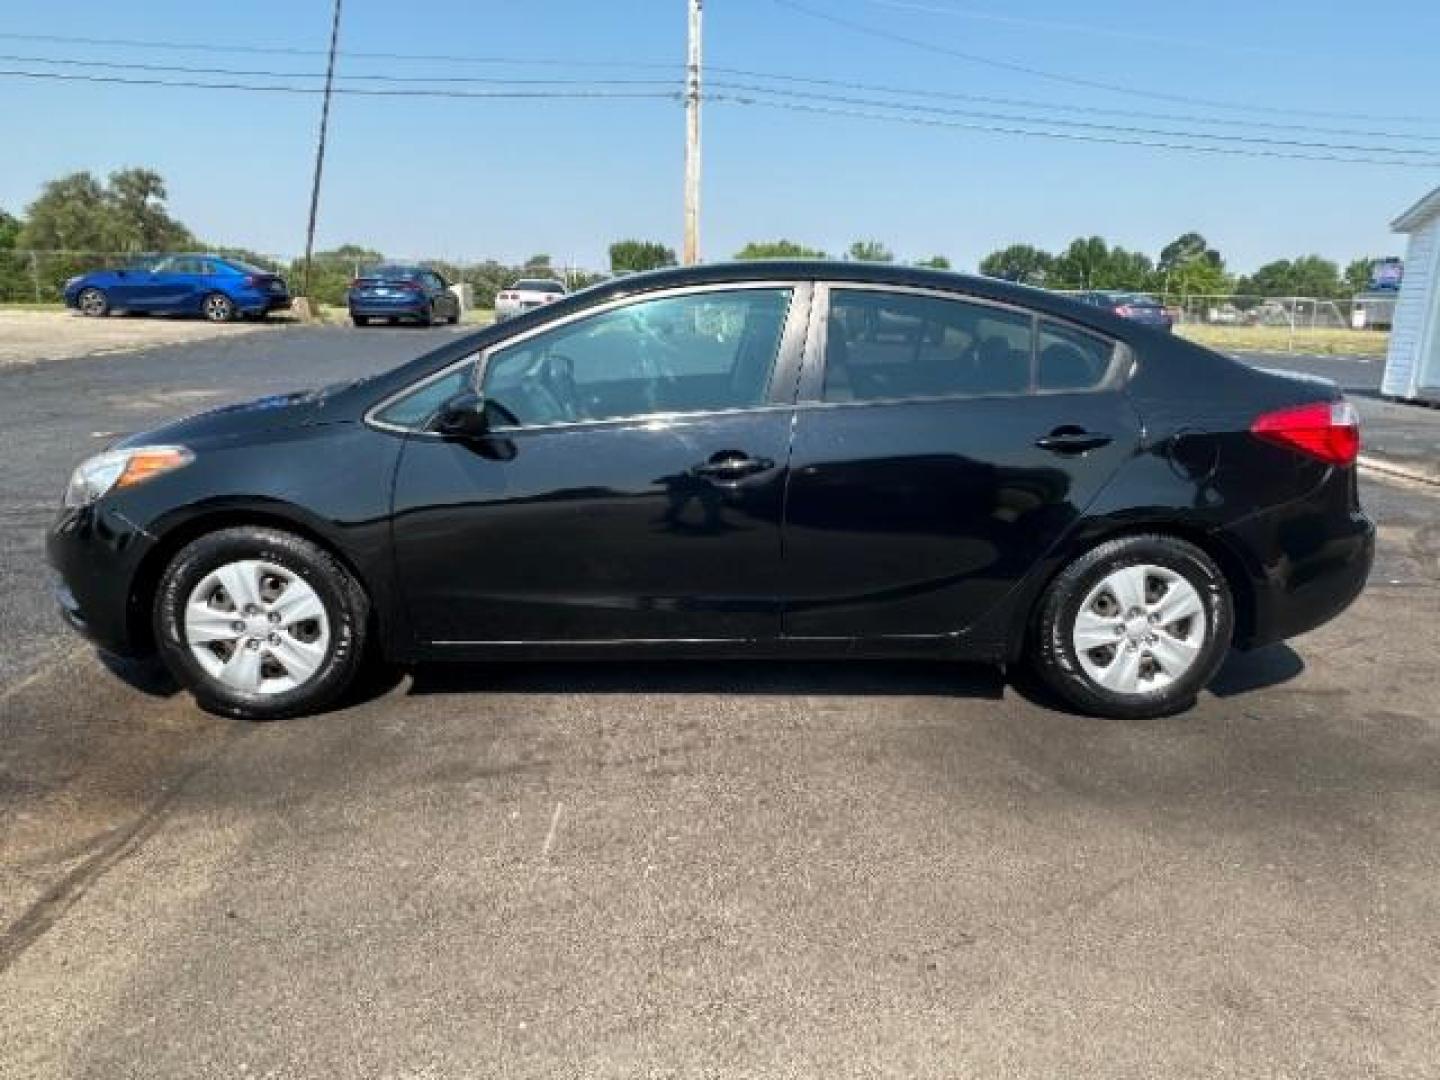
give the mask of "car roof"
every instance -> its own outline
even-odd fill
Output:
[[[590,303],[640,292],[695,285],[793,280],[882,285],[934,289],[1020,306],[1090,325],[1114,337],[1131,329],[1127,323],[1075,298],[1037,288],[988,277],[900,265],[815,259],[737,261],[657,270],[618,277],[573,294],[571,298],[585,298]]]

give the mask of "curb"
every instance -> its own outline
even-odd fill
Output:
[[[1385,476],[1440,488],[1440,475],[1428,472],[1381,457],[1361,453],[1357,459],[1359,468]]]

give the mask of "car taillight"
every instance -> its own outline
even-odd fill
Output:
[[[517,299],[517,295],[515,293],[507,291],[502,291],[499,295],[499,299],[504,300],[512,300]]]
[[[1134,313],[1133,309],[1127,305],[1121,305],[1114,308],[1114,314],[1123,318],[1130,318]]]
[[[1251,432],[1260,438],[1301,451],[1330,464],[1347,465],[1356,461],[1360,447],[1359,416],[1350,403],[1344,399],[1331,402],[1319,402],[1263,414],[1252,423]]]

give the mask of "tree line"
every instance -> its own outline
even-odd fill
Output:
[[[1013,282],[1059,290],[1117,290],[1160,293],[1169,298],[1210,295],[1301,296],[1329,299],[1347,298],[1368,289],[1373,257],[1352,259],[1342,270],[1337,263],[1314,254],[1268,262],[1249,275],[1234,275],[1227,270],[1223,256],[1200,233],[1187,232],[1165,246],[1153,261],[1147,254],[1109,245],[1102,237],[1077,238],[1058,255],[1027,244],[1015,244],[987,255],[979,263],[980,274]]]
[[[210,250],[284,273],[297,291],[303,286],[300,262],[282,263],[254,251],[206,244],[168,211],[165,180],[147,167],[113,171],[104,180],[84,171],[49,181],[21,217],[0,210],[0,298],[23,299],[39,289],[41,299],[56,300],[64,278],[95,268],[93,258],[60,254],[66,252],[141,253]],[[1368,288],[1372,258],[1358,258],[1344,267],[1314,254],[1269,262],[1248,276],[1229,273],[1222,255],[1200,233],[1187,232],[1163,247],[1156,257],[1108,244],[1101,236],[1079,237],[1057,254],[1026,244],[1014,244],[986,255],[979,263],[980,274],[1024,284],[1062,290],[1110,289],[1161,293],[1167,297],[1232,294],[1344,298]],[[563,276],[572,290],[602,279],[604,274],[557,270],[548,255],[536,254],[518,266],[493,260],[461,265],[435,259],[424,262],[451,280],[471,283],[482,303],[520,276]],[[354,269],[382,261],[383,255],[363,245],[348,244],[316,253],[309,292],[322,302],[341,303]],[[609,274],[626,274],[676,265],[675,250],[657,241],[624,238],[609,245]],[[750,242],[732,255],[734,259],[830,259],[826,251],[783,239]],[[879,240],[864,239],[853,242],[838,258],[863,262],[894,263],[897,256]],[[46,258],[43,276],[10,252],[56,252]],[[948,270],[950,259],[938,254],[913,261],[913,265]]]

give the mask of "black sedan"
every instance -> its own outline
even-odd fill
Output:
[[[986,279],[867,264],[743,263],[624,277],[461,339],[377,378],[223,408],[129,438],[77,468],[47,542],[67,619],[110,652],[159,655],[206,709],[261,719],[320,709],[339,698],[370,656],[399,661],[620,657],[923,657],[1028,664],[1075,710],[1142,718],[1187,707],[1234,645],[1244,649],[1304,632],[1341,612],[1361,590],[1372,562],[1374,529],[1357,505],[1357,417],[1332,384],[1271,375],[1064,297]]]

